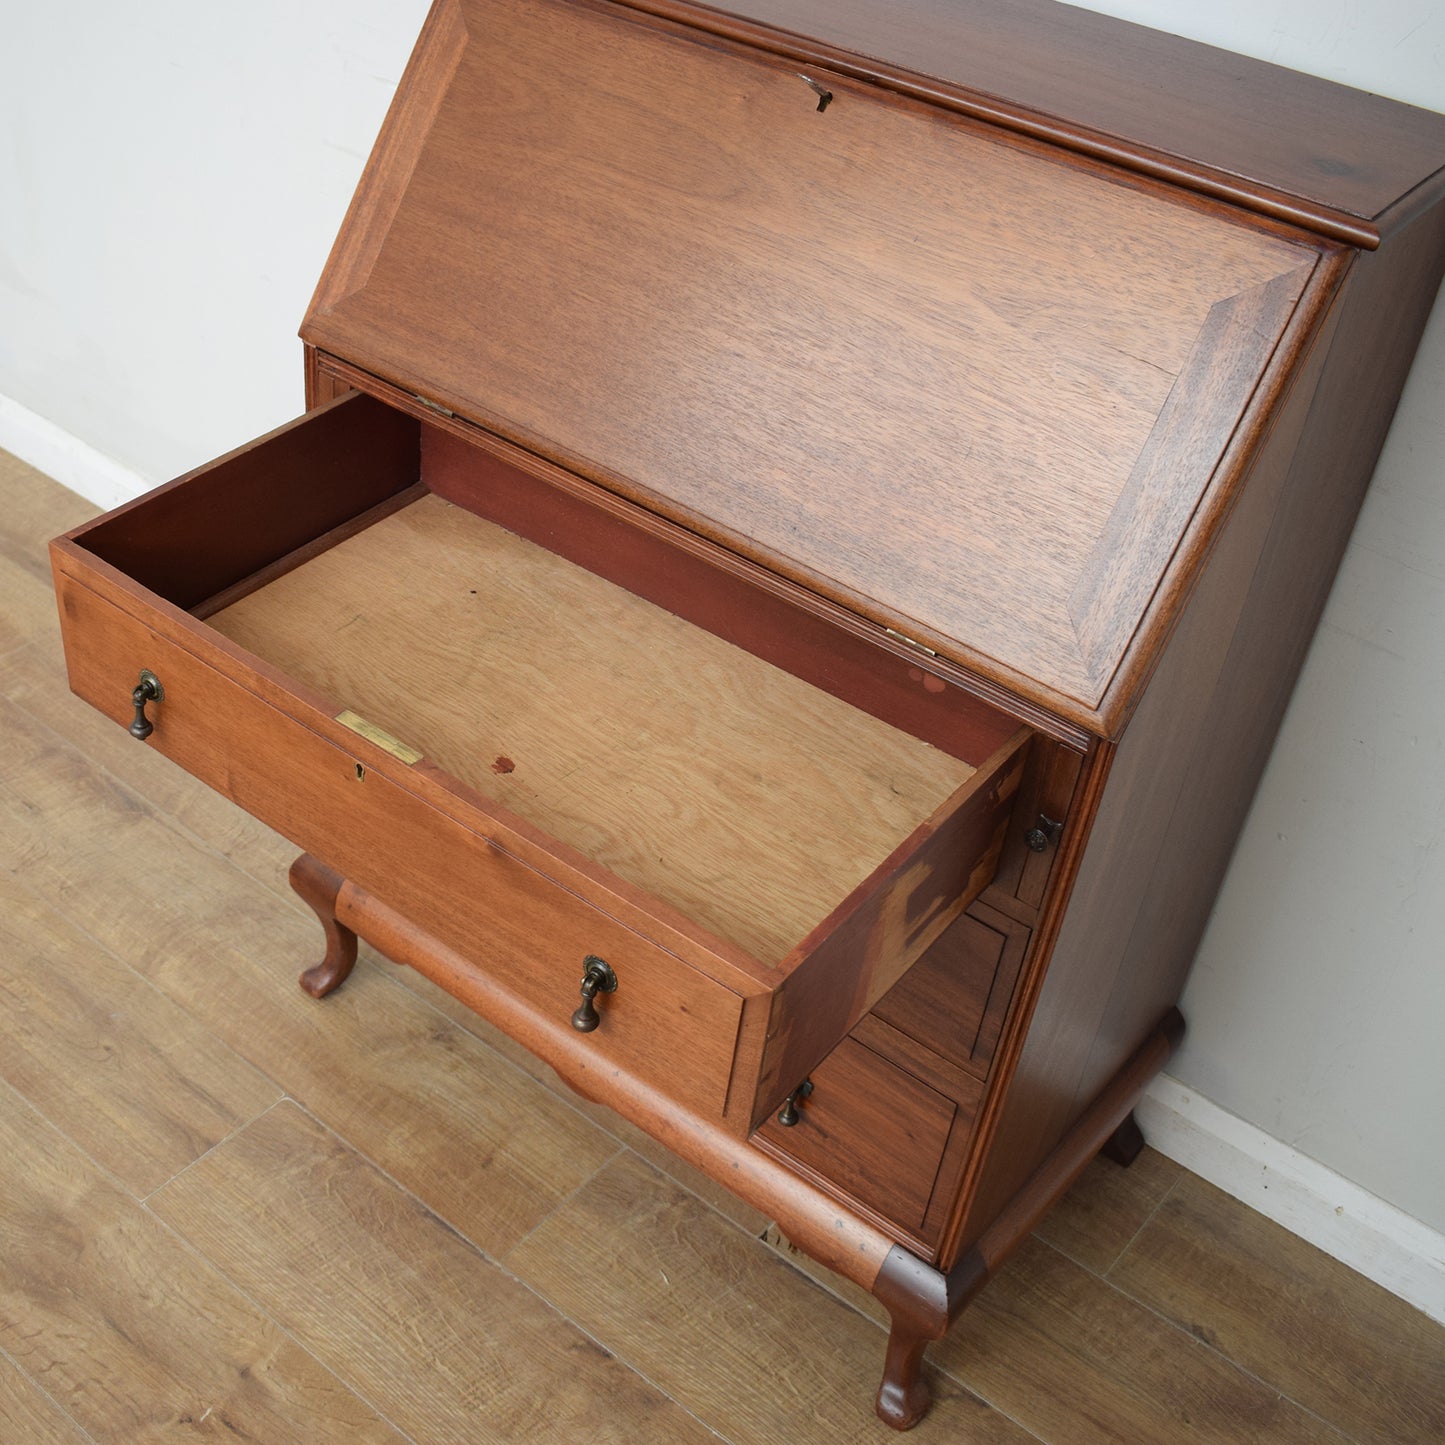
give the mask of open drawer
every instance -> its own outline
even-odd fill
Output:
[[[565,1020],[577,1009],[585,959],[604,959],[617,985],[597,998],[598,1027],[569,1041],[599,1077],[620,1068],[742,1134],[774,1108],[990,881],[1029,736],[1006,716],[918,665],[895,640],[704,540],[454,422],[431,423],[355,394],[55,542],[53,555],[72,689],[123,725],[143,668],[160,681],[147,742],[436,937],[542,1016]]]

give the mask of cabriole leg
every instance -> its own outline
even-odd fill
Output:
[[[336,899],[345,879],[308,854],[302,854],[293,864],[289,873],[290,886],[316,914],[325,933],[326,951],[323,959],[300,975],[299,982],[302,989],[312,997],[321,998],[341,985],[353,969],[357,954],[357,935],[338,922],[335,916]]]
[[[885,1423],[899,1430],[906,1430],[918,1423],[928,1411],[932,1401],[931,1389],[922,1373],[922,1360],[928,1337],[895,1318],[889,1336],[883,1373],[876,1399],[876,1413]]]
[[[882,1378],[876,1398],[876,1411],[880,1419],[897,1430],[907,1430],[919,1422],[931,1406],[932,1392],[922,1373],[923,1354],[928,1341],[942,1337],[949,1325],[948,1280],[941,1273],[896,1244],[886,1257],[871,1288],[875,1298],[887,1309],[891,1323]]]

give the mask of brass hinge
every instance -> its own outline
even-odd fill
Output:
[[[938,653],[933,649],[910,637],[892,628],[885,627],[884,629],[887,635],[904,644],[931,657],[937,657]]]
[[[435,401],[418,394],[414,394],[415,399],[427,408],[447,417],[455,417],[456,413],[451,409]]]

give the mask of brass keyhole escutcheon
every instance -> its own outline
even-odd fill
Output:
[[[154,723],[146,716],[145,709],[147,702],[160,702],[164,696],[164,689],[156,676],[150,670],[142,668],[140,672],[138,683],[131,693],[131,701],[136,713],[129,727],[130,734],[139,740],[147,739],[154,730]]]
[[[583,974],[580,988],[581,1002],[572,1015],[570,1021],[573,1028],[584,1033],[593,1031],[600,1025],[601,1017],[595,1005],[595,999],[598,992],[608,993],[615,992],[618,987],[617,975],[606,961],[594,955],[587,955],[583,961]]]

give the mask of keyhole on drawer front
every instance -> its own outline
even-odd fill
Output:
[[[355,777],[357,781],[363,781],[365,776],[365,771],[364,766],[358,762],[355,765]]]

